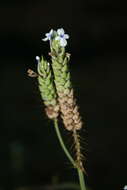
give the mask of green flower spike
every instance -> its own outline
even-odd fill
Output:
[[[78,111],[78,107],[74,98],[74,94],[73,89],[71,84],[70,73],[69,68],[70,54],[66,53],[65,50],[65,45],[67,45],[67,43],[66,39],[67,39],[70,37],[66,34],[65,34],[63,29],[58,29],[57,32],[53,33],[55,34],[53,38],[50,39],[50,45],[51,53],[50,53],[52,60],[52,66],[54,74],[54,81],[56,86],[58,97],[59,104],[60,106],[60,110],[62,114],[61,116],[63,120],[65,128],[70,131],[74,129],[76,130],[80,130],[82,126],[82,123],[79,112]]]
[[[36,58],[38,62],[38,68],[37,66],[38,76],[38,81],[40,93],[46,107],[45,111],[46,111],[47,114],[50,119],[54,119],[54,118],[58,117],[59,107],[59,105],[57,103],[57,99],[56,90],[54,84],[52,75],[50,67],[50,64],[45,60],[44,59],[42,55],[41,59],[37,56]]]
[[[75,98],[74,97],[74,92],[71,83],[70,73],[69,68],[70,54],[66,53],[65,51],[65,47],[67,44],[66,38],[67,39],[70,37],[66,34],[65,34],[63,29],[58,29],[56,33],[55,32],[55,36],[50,39],[50,45],[51,53],[50,53],[52,60],[52,65],[54,76],[54,81],[55,83],[58,96],[58,101],[60,106],[61,116],[63,120],[64,125],[67,130],[72,131],[74,141],[75,153],[75,158],[78,169],[79,167],[83,172],[84,170],[82,159],[83,156],[81,152],[79,133],[76,131],[81,129],[82,127],[82,123],[81,119],[76,102]]]

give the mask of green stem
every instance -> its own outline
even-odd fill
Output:
[[[79,177],[80,184],[81,190],[86,190],[85,184],[84,177],[82,170],[79,168],[77,168]]]
[[[84,177],[82,170],[80,168],[76,167],[76,163],[75,162],[70,154],[67,149],[62,138],[58,125],[58,120],[56,119],[54,119],[54,125],[58,139],[60,143],[60,144],[66,155],[72,164],[73,166],[77,168],[79,179],[81,190],[86,190],[85,184]]]
[[[66,155],[74,167],[76,166],[75,163],[75,162],[70,154],[67,149],[63,141],[60,131],[58,126],[58,122],[56,118],[54,121],[54,125],[58,139],[62,148],[64,151]]]

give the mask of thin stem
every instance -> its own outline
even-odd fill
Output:
[[[86,190],[85,184],[84,177],[82,170],[79,168],[77,168],[79,177],[80,184],[81,190]]]
[[[81,190],[86,190],[85,184],[84,177],[82,170],[76,166],[75,162],[70,154],[67,149],[62,138],[58,125],[58,120],[56,119],[54,119],[54,125],[56,132],[57,136],[61,146],[65,153],[68,158],[73,165],[73,166],[77,168],[77,172],[78,172],[79,179]]]
[[[54,125],[58,139],[63,150],[70,161],[74,167],[76,167],[75,162],[70,154],[67,149],[64,143],[61,135],[60,132],[58,125],[58,123],[57,119],[54,119]]]

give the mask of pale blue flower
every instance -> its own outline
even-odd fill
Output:
[[[125,185],[123,189],[126,190],[127,190],[127,185]]]
[[[55,39],[56,40],[60,41],[60,45],[63,47],[65,47],[67,44],[67,40],[65,39],[69,39],[69,35],[67,34],[65,34],[65,32],[63,28],[61,28],[57,30],[57,35]]]
[[[49,41],[48,40],[50,41],[52,37],[54,32],[52,28],[50,31],[50,32],[45,34],[46,37],[43,39],[41,40],[45,41]]]

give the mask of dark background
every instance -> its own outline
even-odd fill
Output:
[[[78,180],[76,174],[66,159],[57,141],[52,122],[48,121],[44,113],[37,87],[36,79],[29,78],[26,73],[28,68],[36,69],[36,65],[35,56],[43,54],[47,56],[49,45],[41,40],[51,28],[55,29],[63,27],[70,36],[67,49],[72,54],[70,68],[71,68],[72,80],[80,109],[84,122],[84,128],[86,128],[86,133],[82,129],[82,135],[86,140],[88,144],[86,147],[87,151],[87,161],[86,165],[88,176],[86,179],[86,184],[94,190],[111,189],[122,189],[127,183],[127,137],[127,99],[126,101],[127,93],[127,59],[126,50],[127,20],[126,7],[124,1],[94,0],[76,0],[52,1],[48,0],[34,1],[8,1],[6,0],[0,3],[0,51],[1,55],[0,68],[0,96],[1,104],[0,121],[1,125],[0,130],[0,190],[13,189],[26,186],[30,187],[35,186],[41,186],[57,182],[72,181]],[[70,146],[69,135],[64,129],[61,130],[66,137],[68,146]]]

